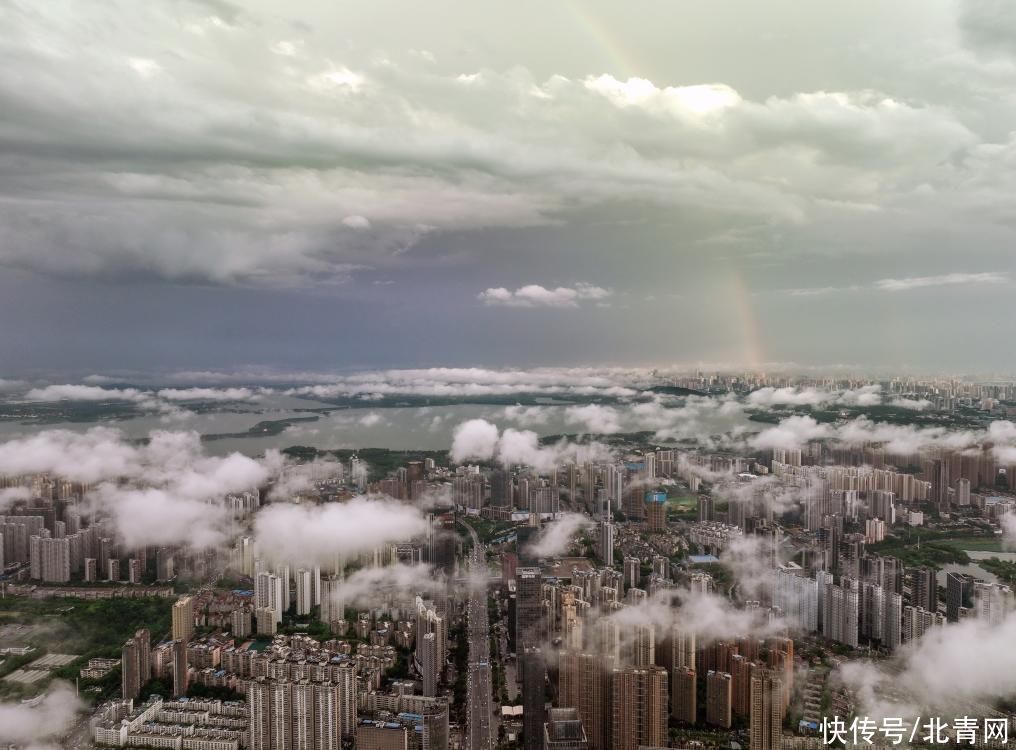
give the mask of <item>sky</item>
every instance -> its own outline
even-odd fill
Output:
[[[854,0],[850,2],[633,0],[363,2],[182,0],[143,4],[131,0],[0,0],[0,348],[4,373],[244,367],[332,368],[713,363],[759,368],[773,363],[965,372],[1016,371],[1010,322],[1016,310],[1012,222],[1016,221],[1016,6],[1005,0]]]

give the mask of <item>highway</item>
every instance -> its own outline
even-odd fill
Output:
[[[492,702],[492,682],[490,660],[489,628],[486,587],[473,585],[470,590],[467,606],[467,620],[469,652],[467,686],[467,732],[469,750],[492,750],[494,738],[494,722]],[[473,547],[470,553],[469,564],[470,574],[483,575],[485,568],[485,552],[474,529],[468,523],[461,521],[473,538]]]

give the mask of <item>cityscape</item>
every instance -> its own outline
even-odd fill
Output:
[[[786,750],[1016,747],[1016,95],[1016,3],[999,0],[629,0],[371,0],[0,0],[0,750]]]
[[[172,389],[139,385],[58,384],[8,393],[2,416],[16,413],[21,432],[0,443],[3,558],[0,689],[20,744],[48,741],[64,747],[171,747],[198,750],[366,748],[818,748],[833,743],[892,747],[894,726],[916,745],[958,743],[1005,748],[1013,719],[1010,652],[1016,605],[1016,381],[903,377],[884,380],[755,373],[560,368],[537,371],[449,370],[372,374],[366,379],[397,402],[432,387],[442,401],[482,401],[497,417],[459,421],[445,450],[285,448],[253,456],[208,451],[218,441],[168,426],[139,441],[115,426],[133,417],[73,422],[74,409],[132,404],[140,411],[165,411]],[[171,409],[240,411],[260,431],[270,400],[303,387],[193,387]],[[302,397],[307,414],[326,419],[361,412],[385,420],[384,401],[341,382]],[[569,432],[539,435],[534,426],[572,424]],[[330,403],[353,397],[369,407]]]

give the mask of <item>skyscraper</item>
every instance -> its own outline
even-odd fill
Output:
[[[194,625],[194,620],[193,599],[189,596],[184,596],[177,600],[172,609],[172,634],[173,640],[187,642],[193,637]]]
[[[636,624],[630,629],[631,645],[631,658],[630,662],[633,666],[642,667],[653,665],[655,661],[655,632],[653,624]]]
[[[306,615],[310,614],[313,604],[314,592],[314,581],[312,571],[308,569],[301,568],[296,571],[296,615]]]
[[[641,746],[664,746],[667,740],[668,712],[668,675],[662,667],[652,666],[643,668],[633,667],[613,670],[611,677],[611,727],[612,741],[610,745],[612,750],[637,750]]]
[[[559,659],[558,702],[560,706],[576,708],[585,728],[587,739],[592,750],[611,750],[611,688],[610,681],[615,662],[613,658],[596,653],[583,653],[563,651]]]
[[[531,567],[519,567],[516,573],[516,605],[515,640],[517,653],[521,654],[526,645],[538,645],[542,638],[542,626],[544,619],[544,615],[542,595],[542,576],[539,568]]]
[[[352,738],[356,733],[356,706],[355,673],[352,663],[346,663],[336,670],[338,681],[292,680],[259,677],[249,682],[247,694],[249,721],[249,747],[253,750],[340,750],[343,738]]]
[[[946,618],[948,622],[958,622],[961,615],[961,609],[970,608],[972,603],[975,578],[965,574],[949,572],[946,579]]]
[[[937,612],[937,603],[938,597],[936,575],[934,570],[926,567],[912,568],[909,572],[911,591],[911,606],[919,607],[929,612]]]
[[[613,564],[614,536],[615,529],[613,523],[604,519],[599,525],[599,533],[598,556],[603,564],[609,566]]]
[[[141,629],[136,632],[134,637],[125,642],[121,654],[121,678],[122,696],[125,700],[137,698],[143,685],[151,678],[151,654],[150,635],[148,629]]]
[[[519,657],[519,668],[521,673],[523,708],[523,750],[542,750],[544,738],[546,663],[541,649],[534,646],[526,646]]]
[[[749,733],[751,750],[779,750],[782,746],[783,694],[783,685],[781,679],[769,670],[757,669],[753,675],[751,681],[751,709]]]
[[[437,696],[437,688],[439,675],[438,652],[435,632],[429,632],[422,635],[417,651],[421,674],[423,695],[429,697]]]
[[[189,668],[188,661],[187,642],[183,640],[175,640],[173,647],[173,693],[174,697],[186,696],[189,682]]]
[[[269,609],[273,612],[276,623],[282,623],[282,614],[288,605],[284,598],[284,588],[280,577],[269,572],[263,571],[258,573],[255,579],[255,608],[260,611]]]
[[[723,728],[730,728],[732,719],[732,679],[730,674],[725,672],[709,671],[706,677],[706,720],[709,724]]]
[[[697,723],[697,694],[696,671],[687,667],[675,667],[672,674],[672,710],[671,715],[675,720],[691,724]]]

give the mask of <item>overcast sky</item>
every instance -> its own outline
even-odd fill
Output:
[[[282,368],[453,365],[764,363],[837,364],[963,371],[1016,370],[1013,224],[1016,208],[1016,4],[1005,0],[853,0],[849,2],[640,0],[307,1],[231,0],[0,0],[0,347],[4,371],[222,368],[258,364]]]

